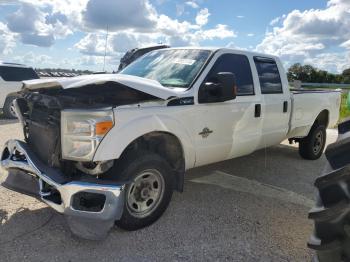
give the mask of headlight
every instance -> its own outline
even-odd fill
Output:
[[[107,110],[91,111],[65,110],[61,112],[61,133],[62,155],[63,159],[79,161],[91,161],[98,146],[102,139],[114,125],[114,118],[112,108]]]

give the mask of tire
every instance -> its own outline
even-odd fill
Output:
[[[325,167],[321,175],[316,179],[314,184],[317,189],[317,194],[315,207],[310,210],[308,218],[312,220],[314,224],[314,229],[307,246],[315,251],[314,261],[321,262],[341,262],[350,261],[350,169],[350,144],[349,140],[350,128],[350,121],[346,121],[338,125],[338,137],[337,141],[329,146],[325,152],[327,160]]]
[[[300,140],[299,145],[299,153],[302,158],[310,160],[315,160],[320,158],[322,154],[326,144],[326,127],[323,125],[314,125],[311,129],[307,137],[304,138]]]
[[[174,178],[175,178],[174,173],[167,161],[162,158],[158,155],[152,152],[146,151],[139,152],[130,154],[123,159],[122,158],[122,163],[119,167],[121,172],[118,176],[118,180],[131,181],[125,188],[125,193],[124,208],[122,216],[120,220],[116,221],[116,225],[121,228],[130,231],[136,230],[148,226],[157,221],[167,208],[170,202],[174,188],[175,183]]]
[[[315,261],[322,262],[335,262],[350,261],[350,222],[349,220],[350,214],[348,190],[349,190],[348,186],[342,188],[341,184],[346,185],[350,178],[350,167],[346,167],[317,178],[315,185],[318,189],[318,193],[316,207],[309,211],[309,219],[312,219],[314,223],[314,232],[308,243],[308,247],[315,250],[316,254]]]
[[[13,109],[13,101],[17,98],[14,96],[8,96],[5,101],[3,111],[5,117],[9,119],[16,119],[17,117]]]

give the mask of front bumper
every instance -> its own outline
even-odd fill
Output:
[[[40,198],[44,202],[58,212],[67,216],[74,226],[74,228],[70,225],[73,232],[85,238],[100,238],[107,233],[102,231],[110,230],[116,220],[120,219],[123,211],[124,199],[123,185],[113,182],[108,182],[88,177],[88,181],[83,180],[75,181],[69,180],[58,170],[43,164],[31,150],[25,142],[14,140],[9,140],[6,144],[1,156],[0,166],[7,171],[4,174],[2,181],[3,186],[15,191]],[[85,236],[87,229],[93,236]],[[94,225],[96,228],[97,232],[92,232]],[[80,226],[86,223],[86,228]],[[80,230],[76,228],[79,223]],[[76,231],[84,231],[80,233]]]

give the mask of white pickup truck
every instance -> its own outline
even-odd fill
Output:
[[[279,59],[273,56],[222,48],[170,48],[150,52],[128,66],[118,74],[92,75],[66,79],[50,79],[25,81],[19,98],[14,102],[17,114],[23,126],[25,141],[13,140],[8,141],[1,156],[1,165],[4,169],[3,185],[15,191],[38,196],[47,204],[66,216],[73,232],[83,237],[92,238],[103,235],[115,224],[128,230],[135,230],[149,225],[158,219],[166,209],[171,199],[173,190],[183,191],[185,170],[249,154],[257,150],[278,144],[286,138],[299,143],[300,155],[307,160],[320,158],[325,145],[327,127],[336,125],[339,115],[340,91],[290,91],[283,67]]]

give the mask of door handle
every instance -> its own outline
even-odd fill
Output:
[[[283,106],[283,113],[286,113],[288,110],[288,101],[284,101]]]
[[[261,104],[255,104],[255,117],[257,118],[261,116]]]

